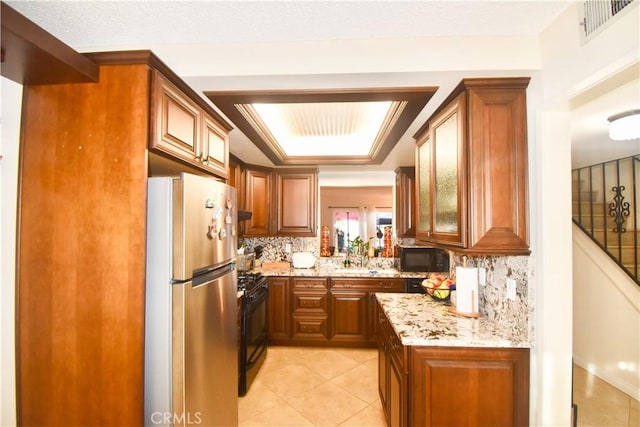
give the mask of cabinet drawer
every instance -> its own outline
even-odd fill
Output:
[[[328,289],[328,279],[306,278],[294,278],[293,281],[293,289],[304,289],[308,290],[311,289],[324,290]]]
[[[404,292],[405,286],[404,279],[398,278],[379,278],[375,279],[365,278],[338,278],[336,279],[332,279],[332,289],[352,289],[365,290],[371,292]]]
[[[293,318],[293,338],[304,338],[327,339],[328,336],[327,331],[327,317],[295,316]]]
[[[328,292],[314,292],[316,293],[297,291],[293,290],[293,309],[294,313],[312,313],[327,314],[328,297]]]

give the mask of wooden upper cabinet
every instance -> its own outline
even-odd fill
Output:
[[[431,238],[432,228],[431,213],[432,215],[431,203],[432,195],[431,197],[432,188],[431,190],[432,149],[430,136],[428,133],[417,141],[416,152],[416,169],[415,173],[416,181],[416,239],[420,241],[427,241]]]
[[[231,157],[229,163],[229,174],[227,183],[233,187],[237,189],[237,201],[238,209],[243,210],[245,209],[245,191],[246,181],[245,183],[246,171],[244,165],[235,158],[235,157]]]
[[[155,113],[152,119],[150,149],[163,153],[224,179],[228,177],[229,142],[228,131],[208,114],[188,96],[166,78],[158,71],[154,71],[152,75],[153,92],[152,97],[152,107]]]
[[[281,236],[315,236],[317,225],[317,169],[285,169],[276,171],[275,175],[276,183],[276,191],[275,234]]]
[[[399,238],[415,237],[416,229],[416,201],[415,178],[415,167],[400,167],[395,170],[396,175],[395,180],[395,213],[396,235]]]
[[[417,144],[416,159],[418,222],[416,238],[420,242],[458,249],[470,254],[501,255],[529,254],[528,230],[526,110],[526,89],[529,78],[493,78],[489,79],[464,79],[416,135]]]
[[[244,226],[243,235],[247,237],[258,236],[268,236],[270,232],[272,191],[271,192],[272,180],[272,173],[270,169],[253,167],[248,167],[245,171],[245,209],[252,212],[252,218],[244,222]]]
[[[423,193],[431,199],[425,204],[430,211],[427,217],[430,222],[426,228],[430,231],[428,238],[430,242],[459,247],[464,247],[466,243],[466,210],[465,185],[466,169],[465,165],[466,155],[464,147],[464,132],[465,94],[461,93],[438,114],[431,119],[429,125],[429,138],[428,145],[422,145],[424,160],[419,165],[428,169],[429,177],[424,176],[422,184],[430,187]],[[427,167],[426,162],[430,163]]]
[[[529,78],[508,80],[508,87],[472,87],[469,91],[468,98],[469,120],[467,127],[469,134],[468,151],[469,173],[468,189],[470,210],[469,215],[470,226],[468,231],[469,245],[476,253],[485,253],[489,250],[495,249],[506,254],[529,254],[528,217],[528,158],[526,112],[526,90]]]
[[[228,167],[229,163],[229,137],[228,133],[223,127],[207,114],[203,114],[204,132],[201,141],[201,146],[200,150],[202,163],[215,174],[222,178],[227,178],[229,173]]]

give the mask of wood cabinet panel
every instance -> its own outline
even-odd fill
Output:
[[[315,236],[317,232],[317,169],[307,169],[297,170],[276,170],[275,176],[276,182],[276,216],[275,234],[281,236]]]
[[[470,167],[469,190],[469,200],[472,205],[469,234],[469,245],[477,252],[482,252],[484,248],[489,249],[499,247],[516,252],[528,248],[527,193],[527,175],[526,104],[525,91],[517,89],[508,90],[478,89],[469,91],[470,120],[469,125],[469,163]],[[477,120],[476,117],[490,117],[490,119]]]
[[[378,323],[378,351],[379,355],[378,368],[378,384],[381,401],[387,422],[388,426],[407,426],[408,409],[406,404],[407,394],[407,382],[405,368],[406,360],[404,351],[399,353],[394,350],[394,344],[393,339],[398,340],[391,326],[383,313],[380,309],[376,315]],[[396,357],[401,354],[400,358]]]
[[[375,297],[375,292],[404,292],[405,286],[405,279],[385,278],[331,278],[331,294],[332,308],[331,319],[333,339],[346,341],[375,347],[377,340],[376,310],[377,304]]]
[[[292,279],[294,289],[307,290],[319,290],[326,291],[329,287],[329,280],[324,278],[306,278],[298,277]]]
[[[150,141],[150,148],[159,150],[193,163],[195,159],[200,129],[201,115],[200,108],[164,77],[157,73],[153,73],[153,82],[154,97],[153,102],[156,106],[156,114],[154,130],[154,134]]]
[[[410,424],[418,426],[463,425],[519,426],[529,425],[529,405],[529,349],[486,348],[418,347],[413,347],[411,357],[410,377],[411,403]],[[456,396],[452,399],[442,399],[443,396]]]
[[[269,294],[267,304],[267,332],[269,340],[274,340],[289,339],[290,312],[289,293],[289,278],[275,277],[269,277]]]
[[[397,278],[331,278],[331,288],[334,290],[365,290],[369,292],[404,292],[405,284],[405,279]]]
[[[25,86],[22,122],[17,262],[16,342],[17,422],[24,426],[143,425],[144,317],[147,155],[149,112],[149,69],[146,65],[100,66],[100,83]]]
[[[401,167],[396,169],[395,186],[395,214],[394,218],[396,226],[396,237],[403,238],[415,237],[416,229],[416,199],[415,176],[415,167]]]
[[[200,148],[201,160],[206,166],[211,171],[221,178],[226,179],[229,175],[228,164],[229,166],[229,136],[227,131],[208,115],[203,114],[204,128],[204,132],[202,138],[202,147]]]
[[[294,291],[292,292],[293,308],[294,313],[319,313],[326,314],[328,311],[328,292],[317,292],[313,293],[308,291]]]
[[[293,315],[293,332],[292,337],[294,341],[298,340],[309,341],[317,341],[326,342],[328,338],[327,316],[303,316]]]
[[[341,340],[354,341],[365,341],[368,337],[367,332],[368,294],[364,291],[332,291],[331,296],[331,339],[337,341]]]
[[[245,209],[252,212],[252,218],[244,223],[244,236],[268,236],[270,232],[271,212],[271,190],[272,174],[270,170],[264,169],[246,168],[246,174],[245,197]]]

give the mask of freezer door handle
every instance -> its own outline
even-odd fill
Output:
[[[235,263],[231,263],[216,269],[200,275],[194,277],[192,281],[192,287],[194,288],[200,286],[205,285],[210,282],[214,281],[232,272],[235,270]]]

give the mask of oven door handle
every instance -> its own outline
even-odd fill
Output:
[[[254,357],[250,357],[246,362],[246,369],[248,370],[252,368],[255,364],[261,357],[263,353],[267,350],[267,346],[265,342],[265,345],[260,346],[260,350],[258,354],[253,353],[251,356],[256,356]]]
[[[264,291],[256,292],[256,294],[252,296],[246,295],[246,303],[243,303],[243,309],[245,312],[249,312],[253,310],[257,306],[267,300],[268,295],[268,291]]]

